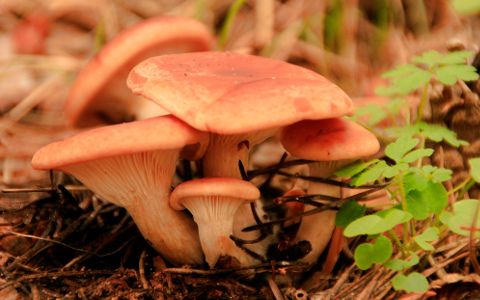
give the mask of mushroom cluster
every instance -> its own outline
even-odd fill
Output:
[[[260,190],[247,179],[243,167],[248,168],[251,149],[271,137],[278,136],[289,154],[319,162],[310,165],[311,176],[327,176],[356,158],[375,153],[378,149],[378,142],[367,130],[340,117],[353,114],[353,106],[350,99],[341,89],[313,71],[284,62],[256,56],[227,52],[206,51],[177,54],[167,54],[146,59],[133,68],[128,76],[127,85],[134,93],[151,101],[169,114],[132,122],[101,127],[44,147],[35,154],[32,164],[35,169],[53,169],[63,171],[77,178],[104,199],[123,207],[129,212],[143,235],[157,251],[174,265],[189,264],[203,265],[204,261],[212,268],[218,268],[251,265],[266,257],[269,245],[279,242],[274,234],[263,240],[260,232],[242,232],[243,228],[254,225],[265,215]],[[314,264],[328,242],[334,229],[335,212],[327,211],[322,214],[295,219],[300,227],[293,241],[310,241],[313,250],[304,260]],[[197,162],[198,177],[183,182],[172,188],[176,162],[180,157]],[[337,195],[329,187],[311,183],[306,193]],[[240,247],[237,240],[257,241]]]

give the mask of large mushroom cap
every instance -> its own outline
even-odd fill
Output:
[[[211,50],[214,39],[211,33],[204,24],[193,19],[183,17],[163,16],[144,21],[126,29],[108,43],[91,59],[78,76],[70,91],[65,104],[65,110],[70,123],[76,127],[85,127],[108,123],[113,124],[132,119],[132,114],[139,113],[146,114],[148,118],[155,114],[149,114],[148,110],[154,110],[155,106],[145,109],[147,112],[140,112],[134,106],[149,105],[146,100],[144,104],[141,98],[131,94],[125,83],[128,73],[138,63],[149,57],[166,54],[188,52],[206,51]]]
[[[380,148],[378,140],[372,133],[353,121],[342,118],[333,118],[335,119],[313,120],[305,120],[291,125],[283,129],[280,134],[281,143],[288,152],[304,159],[323,161],[328,161],[352,159],[375,154]]]
[[[207,133],[198,131],[173,116],[169,115],[128,123],[118,124],[89,130],[64,140],[53,143],[43,147],[36,152],[32,160],[32,168],[37,169],[56,169],[66,165],[88,161],[102,158],[149,151],[160,150],[179,149],[188,145],[186,153],[188,159],[196,159],[201,156],[206,149],[209,137]]]
[[[129,75],[127,83],[133,92],[154,101],[168,111],[198,129],[223,134],[235,134],[254,131],[291,124],[304,119],[322,119],[353,114],[353,106],[351,100],[341,89],[313,71],[281,61],[261,57],[229,52],[200,52],[168,55],[150,58],[136,66]]]

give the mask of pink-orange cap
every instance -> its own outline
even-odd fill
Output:
[[[170,196],[170,205],[177,210],[184,210],[185,208],[182,203],[182,199],[193,197],[221,196],[239,200],[240,201],[254,201],[260,198],[260,192],[257,187],[250,182],[234,178],[220,177],[208,177],[184,182],[176,187]]]
[[[342,118],[332,118],[334,119],[314,120],[305,120],[283,128],[280,134],[281,143],[289,153],[303,159],[323,161],[331,161],[358,158],[369,155],[375,154],[380,148],[378,140],[372,133],[353,121]]]
[[[65,110],[70,123],[77,127],[86,127],[101,124],[122,122],[132,117],[132,107],[136,105],[134,97],[128,89],[125,83],[128,73],[135,65],[149,57],[165,54],[211,50],[215,38],[204,24],[196,20],[184,17],[162,16],[143,21],[125,30],[105,45],[87,64],[77,77],[70,91],[65,104]]]
[[[127,83],[134,93],[141,95],[155,102],[174,115],[200,130],[224,134],[236,134],[289,125],[304,119],[320,119],[352,115],[353,105],[349,97],[338,87],[317,73],[289,63],[261,57],[230,52],[200,52],[168,55],[150,58],[136,66],[129,75]]]
[[[35,169],[56,169],[63,166],[108,157],[144,152],[162,150],[181,149],[188,145],[193,145],[186,152],[189,159],[198,159],[207,148],[209,137],[208,133],[198,131],[182,121],[169,115],[133,122],[113,125],[97,128],[45,146],[38,150],[33,157],[31,166]]]

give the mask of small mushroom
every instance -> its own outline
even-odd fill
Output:
[[[156,250],[170,262],[177,265],[188,264],[202,265],[204,261],[196,225],[192,218],[183,212],[172,209],[169,204],[169,196],[179,154],[191,160],[197,160],[204,152],[208,141],[208,134],[194,129],[182,121],[172,116],[162,116],[150,119],[128,123],[107,126],[84,132],[69,138],[45,146],[36,152],[32,160],[33,169],[44,170],[53,169],[65,172],[77,178],[102,198],[110,202],[123,207],[129,212],[142,234]]]
[[[125,83],[129,71],[138,63],[149,57],[165,54],[204,51],[211,50],[214,39],[207,27],[202,23],[191,18],[168,16],[162,16],[141,22],[125,30],[110,41],[90,60],[77,77],[67,97],[65,104],[65,111],[71,125],[78,127],[88,127],[103,124],[113,124],[136,119],[143,119],[169,113],[157,105],[153,105],[141,97],[137,97],[131,94]]]
[[[303,159],[318,161],[309,165],[310,176],[325,178],[330,176],[336,171],[357,159],[365,156],[375,154],[380,148],[378,140],[373,134],[356,123],[347,119],[336,118],[321,120],[305,120],[286,127],[280,132],[280,140],[285,149],[291,154]],[[336,211],[327,210],[318,214],[304,217],[296,236],[296,241],[308,240],[312,243],[312,250],[302,261],[314,264],[327,245],[332,235],[335,225]],[[319,194],[336,197],[340,197],[340,187],[318,182],[309,182],[307,194]],[[305,212],[316,207],[310,205],[306,205]]]
[[[247,266],[251,265],[254,259],[236,246],[234,242],[230,237],[233,233],[233,225],[234,217],[238,209],[250,202],[257,200],[260,196],[260,190],[249,182],[233,178],[225,178],[209,177],[183,182],[175,188],[170,197],[170,203],[173,208],[177,210],[181,210],[188,209],[192,214],[194,219],[198,226],[201,244],[207,262],[211,268],[221,268],[237,266]],[[218,265],[225,261],[229,261],[230,265]],[[235,262],[232,263],[232,259],[225,259],[230,256]]]

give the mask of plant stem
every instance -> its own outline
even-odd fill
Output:
[[[399,174],[398,176],[397,174],[399,185],[398,187],[400,191],[401,199],[402,210],[406,212],[407,212],[406,200],[405,191],[403,185],[403,174]],[[404,222],[403,225],[403,242],[405,248],[408,244],[408,226],[407,222]]]
[[[457,199],[461,199],[465,193],[467,193],[470,188],[477,182],[473,179],[468,182],[468,183],[462,190],[459,194],[457,198]]]
[[[205,6],[205,1],[203,0],[195,0],[195,11],[194,18],[200,21],[202,21],[204,20]]]
[[[372,209],[386,207],[393,207],[397,205],[393,203],[389,203],[391,204],[385,204],[369,205],[367,207],[368,209]]]
[[[407,256],[406,252],[405,247],[402,243],[398,238],[392,228],[391,230],[390,228],[389,233],[390,235],[393,239],[401,251],[404,258],[408,257]]]
[[[424,108],[426,103],[428,92],[428,88],[429,82],[427,82],[426,84],[425,82],[424,90],[422,96],[421,102],[419,107],[417,116],[416,123],[417,125],[420,121],[421,123]]]
[[[465,179],[462,183],[448,192],[447,191],[447,195],[453,194],[454,193],[460,190],[464,187],[468,185],[470,185],[471,181],[474,181],[471,175]]]
[[[357,120],[356,122],[371,132],[378,138],[382,140],[387,143],[391,143],[394,141],[388,137],[384,135],[383,135],[376,130],[371,126],[363,122],[361,122]]]
[[[415,220],[412,218],[410,221],[410,227],[411,233],[410,233],[412,237],[415,237],[416,233],[415,224]],[[409,247],[410,249],[410,244]]]
[[[420,148],[418,149],[423,149],[425,148],[425,144],[426,140],[425,136],[421,135],[420,136]],[[417,162],[417,167],[420,168],[421,168],[422,164],[423,157],[420,157]]]
[[[219,48],[223,50],[225,48],[230,30],[232,24],[238,12],[244,4],[245,0],[236,0],[230,7],[227,13],[227,15],[220,31],[220,32],[218,40]]]

